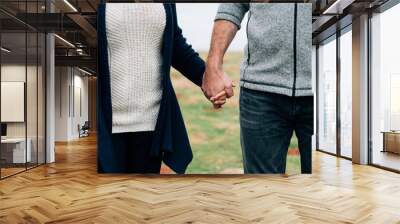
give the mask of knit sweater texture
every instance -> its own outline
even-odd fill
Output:
[[[312,3],[222,3],[219,8],[215,20],[226,20],[236,24],[240,29],[243,18],[247,12],[248,16],[246,31],[248,42],[244,51],[244,59],[241,66],[241,76],[240,85],[245,88],[290,96],[313,96],[311,76],[312,72],[311,54],[312,52]]]
[[[154,3],[108,3],[106,9],[106,31],[108,46],[108,60],[110,71],[112,114],[112,133],[140,132],[141,131],[154,131],[156,124],[162,96],[162,86],[161,82],[162,72],[162,56],[161,51],[163,35],[166,23],[166,17],[163,5]]]

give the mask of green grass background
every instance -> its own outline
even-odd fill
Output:
[[[175,89],[188,131],[192,147],[194,158],[188,168],[187,173],[196,174],[210,174],[223,173],[230,174],[243,172],[242,159],[242,155],[240,143],[239,116],[239,87],[235,87],[235,96],[229,100],[222,110],[214,110],[211,104],[204,96],[200,89],[176,71],[172,70],[172,78]],[[232,79],[237,85],[239,82],[239,71],[242,58],[242,53],[236,52],[226,54],[224,64],[224,70]],[[287,166],[286,173],[291,174],[300,173],[300,166],[299,157],[294,153],[289,153],[287,160]],[[293,136],[290,146],[289,152],[297,151],[297,138]],[[200,55],[205,58],[205,54]]]

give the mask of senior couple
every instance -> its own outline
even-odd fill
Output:
[[[232,81],[223,71],[223,61],[225,52],[239,29],[246,12],[248,16],[246,31],[248,40],[240,73],[240,128],[244,173],[285,173],[287,151],[293,132],[297,135],[301,159],[301,173],[311,173],[311,137],[313,133],[313,95],[311,87],[311,4],[289,3],[270,4],[256,3],[220,3],[215,19],[208,59],[205,63],[186,41],[178,24],[175,4],[145,3],[108,3],[99,5],[98,16],[98,47],[99,51],[98,104],[98,172],[103,173],[159,173],[162,161],[178,174],[184,173],[193,156],[179,105],[170,78],[170,70],[172,66],[199,87],[215,108],[221,108],[234,93]]]

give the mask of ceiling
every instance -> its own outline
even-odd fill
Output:
[[[2,46],[12,50],[7,56],[2,58],[16,63],[19,60],[30,59],[36,57],[37,45],[30,43],[33,35],[29,34],[30,32],[34,33],[53,32],[58,35],[55,40],[56,65],[65,65],[78,66],[91,71],[96,71],[96,51],[97,45],[96,41],[97,35],[96,28],[96,8],[101,0],[47,0],[47,5],[45,0],[0,0],[0,26],[2,33]],[[24,35],[27,30],[28,35]]]

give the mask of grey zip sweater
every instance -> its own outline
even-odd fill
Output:
[[[245,56],[241,68],[241,78],[240,85],[245,88],[291,96],[313,96],[311,79],[312,27],[312,3],[221,3],[218,11],[215,20],[227,20],[237,25],[239,29],[244,15],[249,11],[247,26],[247,34],[248,42],[245,48]]]

